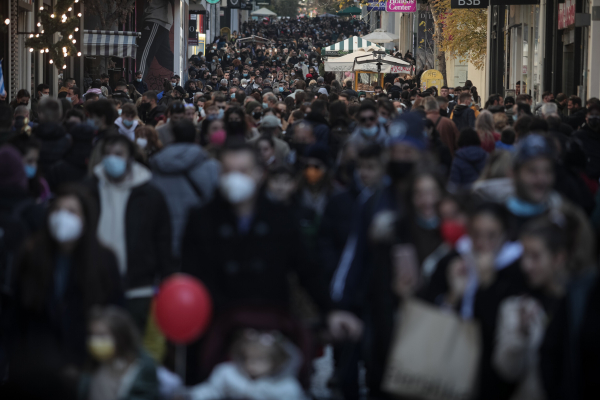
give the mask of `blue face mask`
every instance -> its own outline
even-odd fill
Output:
[[[388,119],[384,117],[380,116],[379,115],[378,121],[380,124],[384,124],[385,125],[388,121]]]
[[[127,168],[127,160],[121,157],[114,155],[108,155],[103,158],[102,162],[104,167],[104,171],[105,171],[107,175],[113,178],[118,178],[122,177],[125,173]]]
[[[376,135],[378,133],[379,127],[376,125],[373,126],[369,128],[363,127],[361,129],[363,134],[368,137],[372,137]]]
[[[134,121],[132,120],[122,119],[122,123],[125,127],[130,128],[133,124]]]
[[[530,217],[537,216],[543,213],[547,210],[547,206],[544,204],[538,204],[530,203],[526,201],[513,196],[509,198],[506,204],[507,207],[511,213],[519,217]]]
[[[26,164],[25,163],[24,167],[27,178],[29,179],[34,178],[37,172],[37,167]]]
[[[122,115],[122,109],[118,109],[117,111],[119,116]]]
[[[236,58],[239,60],[241,60],[241,57]]]
[[[268,104],[263,102],[262,105],[263,109],[264,109],[268,108]]]
[[[518,114],[517,116],[516,114],[512,116],[514,122],[516,122],[518,119]]]
[[[231,93],[231,99],[235,99],[235,93]]]
[[[230,57],[230,55],[227,55],[228,60]]]
[[[284,90],[284,88],[283,87],[279,87],[279,92],[283,92]]]
[[[99,128],[94,119],[88,118],[85,122],[85,124],[92,128],[94,130],[98,130]]]
[[[222,119],[224,116],[224,111],[223,109],[219,109],[218,118],[218,119]]]
[[[142,82],[142,80],[143,79],[139,78],[135,80],[137,80],[137,82]]]
[[[248,77],[248,74],[246,73],[243,74],[244,77]]]
[[[177,83],[173,82],[171,83],[172,87],[175,87],[177,85],[175,84]]]
[[[220,63],[221,59],[221,58],[219,58],[218,60]]]

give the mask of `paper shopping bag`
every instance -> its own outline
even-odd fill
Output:
[[[415,299],[409,299],[401,306],[400,323],[396,330],[381,388],[388,393],[400,396],[428,400],[468,400],[474,397],[481,347],[479,325],[473,321],[463,321],[459,316]]]

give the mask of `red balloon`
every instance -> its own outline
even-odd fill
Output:
[[[156,299],[155,313],[157,324],[165,336],[170,340],[179,344],[186,344],[193,341],[203,334],[209,324],[212,312],[212,301],[209,293],[205,286],[196,278],[183,274],[178,274],[165,280],[161,286]]]

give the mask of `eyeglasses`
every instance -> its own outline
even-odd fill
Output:
[[[361,118],[359,118],[359,122],[361,123],[372,122],[376,120],[375,116],[371,116],[373,117]]]

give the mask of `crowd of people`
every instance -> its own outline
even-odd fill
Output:
[[[173,75],[161,91],[149,90],[140,73],[135,81],[110,83],[108,75],[85,86],[67,78],[56,95],[41,83],[33,97],[23,89],[10,104],[0,104],[0,398],[9,399],[49,398],[106,400],[123,399],[308,399],[313,363],[326,345],[333,348],[334,372],[329,381],[333,399],[385,398],[397,398],[382,384],[393,367],[388,362],[403,322],[403,306],[414,300],[477,325],[480,338],[473,399],[592,399],[599,395],[600,317],[597,232],[600,228],[600,101],[546,92],[538,105],[525,92],[514,98],[493,94],[483,103],[470,81],[462,87],[421,89],[417,78],[387,74],[384,86],[367,93],[323,70],[320,46],[367,33],[362,22],[315,19],[275,23],[245,22],[235,43],[220,39],[192,58],[185,79]],[[158,330],[152,309],[161,282],[177,273],[192,275],[208,288],[214,307],[208,332],[186,347],[186,377],[174,375],[176,348]]]

